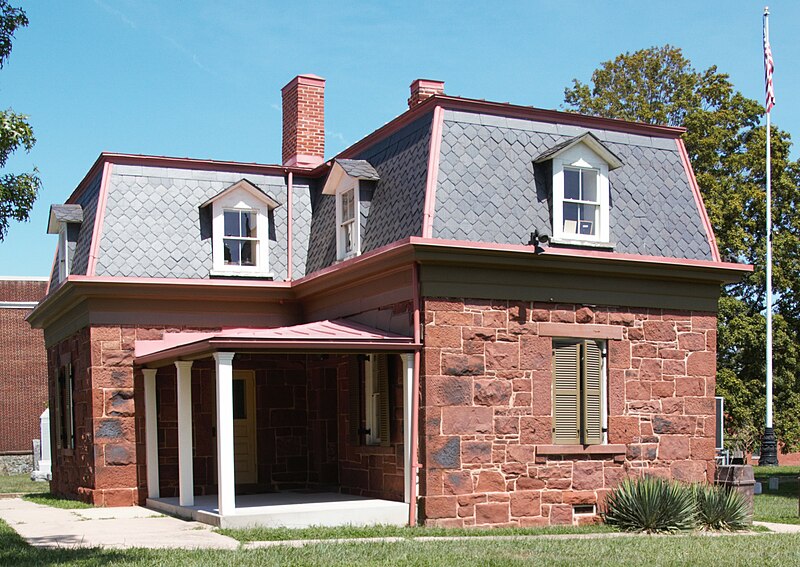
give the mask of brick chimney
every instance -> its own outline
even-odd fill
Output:
[[[440,81],[421,79],[417,79],[411,83],[410,88],[411,94],[408,100],[409,109],[413,108],[431,96],[444,94],[444,82]]]
[[[320,164],[324,159],[325,130],[324,125],[324,97],[325,79],[311,74],[295,76],[282,90],[283,135],[282,142],[282,163],[286,166],[301,166],[313,167]]]

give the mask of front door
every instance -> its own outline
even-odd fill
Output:
[[[256,444],[256,429],[255,376],[253,371],[240,370],[233,372],[233,402],[234,456],[235,480],[236,484],[254,484],[258,482]]]

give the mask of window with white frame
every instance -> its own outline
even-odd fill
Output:
[[[553,161],[553,238],[557,241],[592,242],[605,243],[609,242],[609,196],[608,165],[587,148],[579,145]]]
[[[257,229],[258,219],[258,212],[254,210],[244,210],[230,209],[223,212],[224,222],[224,236],[223,240],[224,256],[224,265],[229,266],[257,266],[259,242]]]
[[[248,180],[241,180],[223,191],[201,206],[211,206],[212,224],[212,268],[210,272],[212,276],[272,277],[269,266],[269,211],[280,205]]]
[[[556,151],[545,152],[536,162],[552,161],[552,184],[553,241],[579,245],[610,246],[610,211],[611,199],[610,194],[609,171],[622,166],[622,162],[611,152],[590,132],[575,138]]]
[[[343,260],[360,254],[360,229],[359,182],[354,179],[351,183],[336,192],[337,259]]]

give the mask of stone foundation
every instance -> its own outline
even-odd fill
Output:
[[[449,526],[495,525],[522,526],[595,522],[607,493],[626,476],[649,474],[689,481],[713,480],[714,456],[716,317],[711,313],[504,301],[457,299],[425,299],[424,304],[425,333],[421,385],[421,448],[424,465],[420,477],[421,512],[426,524]],[[615,337],[608,339],[608,443],[602,446],[557,446],[552,444],[552,336],[586,338],[599,333]]]
[[[34,467],[33,454],[0,454],[0,476],[4,476],[17,475],[31,473]]]

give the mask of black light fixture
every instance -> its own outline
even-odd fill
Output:
[[[535,253],[542,253],[544,250],[540,244],[547,244],[550,240],[550,236],[544,232],[540,232],[537,228],[532,232],[530,234],[530,239],[527,244],[535,247]]]

